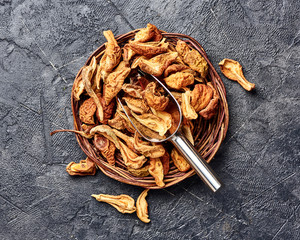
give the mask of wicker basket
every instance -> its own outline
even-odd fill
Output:
[[[193,133],[195,141],[195,148],[197,149],[207,162],[210,162],[216,153],[225,137],[227,132],[229,116],[228,107],[226,97],[226,92],[222,80],[209,60],[202,46],[194,39],[187,35],[175,33],[167,33],[162,31],[162,35],[170,42],[176,43],[179,38],[187,42],[192,47],[201,53],[201,54],[206,60],[209,66],[208,80],[212,82],[220,97],[219,108],[218,113],[210,120],[206,121],[199,117],[199,118],[194,121],[194,129]],[[136,177],[126,170],[120,154],[116,156],[116,166],[109,165],[95,150],[91,141],[77,134],[76,135],[77,141],[82,149],[89,158],[93,160],[104,174],[112,178],[121,182],[146,188],[155,189],[159,189],[152,176],[144,177]],[[195,174],[194,170],[190,170],[187,172],[180,172],[170,160],[170,172],[164,177],[165,187],[169,187]],[[81,130],[81,122],[78,115],[79,107],[81,102],[76,101],[72,90],[71,103],[74,120],[74,128],[77,130]],[[135,33],[140,30],[138,29],[125,34],[117,36],[116,39],[119,44],[122,45],[134,37]],[[103,44],[89,57],[85,64],[89,64],[93,56],[96,56],[97,62],[100,61],[105,49],[105,45]],[[81,68],[75,79],[76,82],[81,76]]]

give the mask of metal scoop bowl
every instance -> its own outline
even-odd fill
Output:
[[[201,156],[198,152],[182,133],[180,130],[182,119],[182,113],[181,108],[178,102],[172,94],[168,89],[159,79],[152,75],[146,74],[143,72],[139,71],[140,74],[146,77],[149,76],[161,86],[169,96],[170,102],[175,108],[178,112],[178,124],[176,129],[173,133],[167,132],[163,138],[155,138],[147,136],[142,130],[137,127],[137,123],[126,109],[123,104],[119,97],[117,99],[127,117],[130,121],[138,133],[145,139],[151,142],[161,142],[170,141],[188,162],[197,174],[212,191],[215,192],[221,187],[221,183],[218,178],[214,172],[207,163]]]

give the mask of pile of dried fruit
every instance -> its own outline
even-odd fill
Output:
[[[199,52],[192,48],[184,41],[178,39],[175,43],[163,37],[160,31],[153,24],[148,24],[147,27],[138,31],[132,39],[125,44],[119,45],[111,31],[104,31],[104,35],[107,40],[105,51],[100,61],[94,56],[88,65],[83,67],[81,73],[74,83],[73,90],[73,96],[79,105],[80,131],[74,130],[58,130],[53,132],[67,131],[74,132],[89,140],[96,153],[104,158],[110,165],[125,169],[133,176],[140,177],[152,176],[157,186],[165,187],[164,176],[168,174],[171,161],[181,173],[188,171],[191,167],[172,145],[147,142],[137,133],[121,107],[116,100],[117,94],[122,93],[121,98],[126,104],[126,112],[130,114],[132,121],[149,136],[156,138],[164,138],[166,131],[172,133],[176,129],[178,118],[177,111],[173,113],[165,110],[169,107],[169,98],[158,84],[150,81],[139,74],[138,69],[144,72],[158,77],[170,90],[181,106],[183,116],[182,131],[193,145],[195,140],[192,133],[196,118],[208,120],[214,117],[218,110],[220,97],[213,84],[207,80],[208,64]],[[131,213],[136,210],[139,218],[145,222],[149,222],[145,197],[147,193],[146,189],[138,199],[136,207],[132,198],[125,195],[114,196],[106,195],[93,195],[97,200],[106,202],[117,208],[121,213]],[[77,163],[72,162],[66,168],[70,175],[94,175],[96,171],[96,164],[88,158]],[[219,63],[228,76],[233,67],[232,62]],[[232,79],[240,82],[239,69],[236,68]],[[116,156],[120,156],[121,161],[116,161]]]

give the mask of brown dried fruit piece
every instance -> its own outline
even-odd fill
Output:
[[[126,166],[131,168],[138,169],[142,167],[143,165],[147,160],[144,155],[139,156],[134,152],[127,146],[121,142],[120,143],[120,149],[124,162]]]
[[[133,68],[137,68],[135,67],[139,66],[141,70],[149,74],[151,74],[155,76],[161,76],[166,68],[176,59],[178,55],[177,52],[169,52],[171,53],[166,53],[158,55],[150,59],[146,59],[145,57],[140,57],[135,60],[131,66]]]
[[[256,85],[247,81],[243,74],[242,67],[239,62],[235,61],[234,60],[225,58],[219,64],[220,68],[222,72],[226,77],[230,79],[238,82],[245,90],[250,91],[254,89]]]
[[[184,172],[188,171],[190,168],[190,167],[189,163],[185,160],[183,156],[181,156],[175,148],[173,148],[171,153],[171,157],[173,161],[175,166],[177,167],[179,171]]]
[[[90,130],[90,134],[95,135],[97,133],[105,137],[114,143],[117,148],[120,149],[120,146],[119,141],[112,128],[111,128],[107,125],[98,125]]]
[[[150,158],[150,161],[149,172],[154,178],[157,186],[162,187],[166,186],[163,180],[164,176],[163,170],[163,166],[160,159],[158,158]]]
[[[116,135],[116,136],[120,138],[126,143],[129,148],[135,152],[137,152],[134,146],[134,138],[127,135],[115,129],[113,129],[113,131]]]
[[[146,113],[141,115],[138,115],[131,111],[131,115],[139,122],[145,126],[156,132],[158,132],[160,136],[164,136],[164,135],[168,130],[171,126],[171,115],[170,118],[170,123],[165,121],[163,118],[162,120],[162,118],[150,113]]]
[[[141,29],[140,31],[135,34],[135,38],[134,41],[137,42],[146,42],[151,40],[154,41],[159,41],[162,39],[162,35],[155,25],[148,23],[146,28]]]
[[[127,195],[123,194],[115,196],[113,195],[101,194],[97,195],[93,194],[91,196],[95,198],[97,201],[101,202],[105,202],[116,208],[118,211],[124,214],[125,213],[132,213],[136,211],[135,202],[135,200],[131,197]]]
[[[85,100],[82,104],[79,109],[79,117],[81,121],[82,122],[88,124],[95,124],[94,119],[94,115],[96,111],[97,108],[95,103],[93,99],[92,98],[88,98],[90,99]]]
[[[145,223],[149,223],[150,221],[148,213],[148,204],[145,198],[147,198],[146,197],[148,193],[149,189],[145,189],[140,195],[137,200],[136,205],[136,212],[139,219]]]
[[[162,95],[162,92],[158,89],[157,88],[157,84],[154,82],[150,82],[144,91],[144,98],[149,106],[155,109],[155,110],[162,111],[167,107],[169,102],[169,98]]]
[[[131,70],[129,67],[125,67],[118,71],[117,72],[117,68],[114,72],[110,73],[108,77],[107,78],[106,84],[104,84],[104,88],[103,92],[104,98],[106,104],[109,104],[112,99],[117,95],[122,88],[124,81],[129,74]]]
[[[201,55],[199,52],[194,49],[191,49],[188,45],[188,44],[181,40],[178,40],[177,42],[176,49],[183,61],[188,65],[194,70],[200,73],[201,77],[204,78],[206,77],[208,70],[208,65],[206,61]]]
[[[132,84],[123,84],[122,89],[122,90],[130,96],[136,98],[142,99],[142,94],[143,88],[142,90],[141,86],[136,85]]]
[[[111,165],[115,165],[115,158],[114,156],[116,148],[114,144],[105,137],[98,134],[95,134],[93,144],[94,142],[95,147],[100,151],[104,158],[106,158],[107,162]]]
[[[150,58],[156,55],[167,52],[169,43],[166,43],[164,38],[161,42],[148,42],[144,43],[140,42],[130,42],[127,44],[129,48],[131,48],[135,53],[139,55],[144,56],[147,58]]]
[[[88,94],[94,101],[97,107],[97,113],[96,111],[97,118],[101,121],[103,121],[104,116],[103,115],[103,108],[96,94],[92,88],[91,83],[91,79],[93,71],[92,67],[88,66],[87,66],[82,69],[82,77],[86,91]]]
[[[206,85],[209,86],[213,91],[213,96],[211,100],[207,106],[199,112],[199,116],[200,114],[204,119],[208,120],[212,118],[217,112],[218,108],[219,96],[216,90],[213,86],[211,82],[210,82]]]
[[[70,175],[77,175],[82,176],[91,175],[95,175],[96,171],[96,167],[94,162],[90,159],[88,157],[84,160],[81,160],[80,163],[71,162],[67,165],[66,170]]]
[[[210,87],[206,85],[202,84],[196,84],[193,91],[192,90],[191,99],[191,104],[197,113],[203,109],[208,105],[211,100],[213,96],[213,89]]]
[[[78,102],[80,99],[80,97],[82,93],[83,93],[85,89],[84,86],[84,82],[82,78],[82,73],[81,71],[81,75],[77,78],[75,82],[74,81],[73,92],[74,97]]]
[[[133,112],[141,114],[149,112],[150,109],[149,108],[146,104],[143,99],[139,99],[131,97],[124,97],[121,99],[125,100],[125,101],[127,105]]]
[[[182,93],[182,102],[181,106],[182,112],[184,117],[191,120],[192,119],[197,119],[198,115],[195,110],[192,106],[190,102],[191,95],[191,91],[189,90],[184,93]]]
[[[168,87],[179,90],[185,87],[194,83],[194,78],[193,74],[186,72],[178,72],[173,74],[172,74],[164,79],[164,80]]]
[[[175,63],[177,64],[173,64],[167,67],[164,73],[164,77],[166,77],[170,75],[171,74],[182,71],[183,70],[189,69],[189,67],[183,64],[179,64]]]
[[[150,145],[151,143],[143,141],[142,142],[139,138],[140,135],[136,132],[135,131],[134,142],[134,149],[135,149],[141,153],[146,157],[156,158],[161,157],[165,154],[165,151],[164,147],[160,144],[156,144]]]
[[[148,172],[149,166],[150,165],[147,165],[143,167],[138,169],[134,169],[129,167],[127,167],[128,171],[134,176],[139,177],[145,177],[149,175],[149,170]]]
[[[104,35],[107,40],[105,52],[103,56],[100,61],[100,73],[103,80],[105,81],[109,74],[113,69],[115,67],[119,64],[121,56],[121,49],[118,44],[113,35],[112,31],[108,30],[103,32]]]

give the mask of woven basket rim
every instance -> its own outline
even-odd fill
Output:
[[[203,56],[209,65],[209,78],[220,96],[218,117],[214,126],[214,128],[210,129],[214,134],[213,138],[207,140],[208,136],[202,136],[201,140],[205,140],[207,144],[199,146],[199,149],[204,159],[209,163],[215,155],[226,135],[229,122],[229,115],[228,106],[226,98],[226,91],[223,82],[208,58],[206,53],[201,45],[192,37],[184,34],[176,33],[168,33],[160,30],[163,36],[170,41],[176,41],[180,38],[186,42]],[[75,134],[77,142],[86,155],[95,162],[100,170],[106,175],[118,181],[132,185],[153,189],[161,189],[162,187],[157,186],[152,176],[150,177],[134,177],[123,169],[118,167],[111,167],[103,158],[96,155],[89,141],[78,134]],[[169,187],[184,180],[196,173],[192,169],[184,173],[182,172],[177,172],[172,176],[165,175],[165,185],[163,188]],[[73,83],[71,98],[71,104],[74,122],[74,128],[77,130],[81,130],[80,125],[80,121],[78,116],[79,102],[75,101],[73,93],[74,85]],[[141,29],[136,29],[125,34],[119,35],[115,37],[118,43],[121,44],[133,38],[135,33]],[[105,50],[105,44],[103,44],[95,50],[88,58],[84,66],[88,65],[93,57],[94,55],[98,61]],[[78,72],[75,78],[74,83],[79,79],[83,66]],[[200,136],[200,132],[196,134]],[[201,120],[200,120],[199,127],[201,124]],[[208,124],[204,122],[205,126]]]

